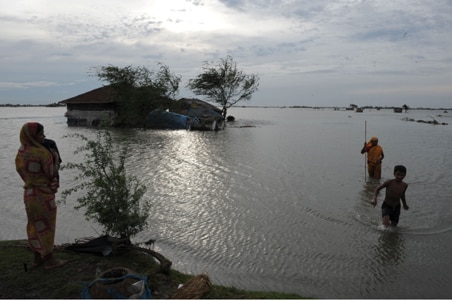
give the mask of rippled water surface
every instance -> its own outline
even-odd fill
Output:
[[[452,116],[442,111],[414,111],[398,114],[385,110],[360,113],[319,109],[235,108],[228,112],[237,119],[223,131],[215,132],[136,130],[116,130],[113,135],[119,144],[126,138],[130,144],[128,170],[142,179],[148,187],[146,196],[153,202],[148,230],[136,237],[137,242],[156,238],[155,249],[171,259],[175,269],[192,274],[207,273],[215,283],[252,290],[274,290],[321,298],[449,298],[452,294],[452,200]],[[96,132],[92,129],[67,127],[64,116],[65,108],[0,108],[0,125],[2,136],[0,159],[2,165],[1,186],[0,239],[25,239],[25,216],[20,179],[15,171],[14,160],[19,143],[19,129],[25,121],[40,121],[45,127],[47,136],[57,141],[64,162],[74,162],[82,159],[72,153],[81,141],[74,138],[62,138],[69,133],[81,133],[90,137]],[[386,155],[383,165],[383,180],[392,178],[392,169],[395,164],[405,164],[408,170],[405,181],[409,183],[407,200],[410,210],[402,212],[398,229],[386,230],[380,228],[380,209],[368,204],[378,182],[365,179],[364,156],[359,153],[365,138],[377,135]],[[74,201],[58,207],[57,243],[73,242],[75,238],[98,235],[102,231],[97,225],[84,221],[83,212],[73,210]],[[451,124],[446,126],[403,121],[406,117],[428,121],[434,119]],[[62,171],[62,189],[71,185],[73,174]]]

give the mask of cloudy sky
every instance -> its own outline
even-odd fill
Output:
[[[369,105],[452,108],[452,0],[342,0],[338,1],[308,0],[84,0],[71,1],[51,0],[0,0],[0,104],[47,104],[60,101],[105,85],[93,75],[92,68],[98,66],[143,66],[156,71],[158,62],[164,63],[174,73],[183,77],[179,97],[195,96],[184,87],[189,80],[201,72],[204,61],[216,62],[230,54],[242,72],[260,75],[260,86],[251,101],[243,104],[265,106],[269,105],[346,106],[352,103],[361,106]]]

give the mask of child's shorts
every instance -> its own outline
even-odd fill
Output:
[[[382,217],[387,216],[389,216],[389,218],[391,222],[396,224],[399,222],[399,218],[401,210],[401,205],[399,205],[395,207],[393,207],[389,205],[385,202],[384,201],[381,207],[382,211]]]

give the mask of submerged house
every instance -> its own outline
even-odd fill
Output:
[[[176,104],[170,113],[165,110],[157,110],[150,112],[146,120],[145,127],[156,129],[178,129],[183,128],[197,130],[214,130],[223,129],[224,125],[221,110],[215,106],[198,99],[183,98],[173,102]],[[114,89],[110,86],[104,86],[65,100],[58,102],[67,106],[67,111],[65,115],[69,126],[96,126],[102,121],[106,120],[113,123],[118,107],[115,97]],[[174,122],[180,123],[182,119],[185,120],[184,125],[176,124]],[[174,115],[183,115],[176,117]]]
[[[110,86],[104,86],[79,95],[59,102],[61,104],[65,104],[67,108],[67,111],[65,115],[67,119],[67,124],[70,126],[97,126],[101,120],[112,120],[115,114],[116,106],[113,90]]]

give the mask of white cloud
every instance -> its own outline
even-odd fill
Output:
[[[402,98],[413,103],[406,103],[412,107],[427,105],[423,102],[428,97],[428,105],[443,107],[452,106],[452,94],[447,84],[452,80],[452,55],[449,50],[452,45],[449,30],[452,24],[452,5],[450,1],[416,1],[412,0],[386,1],[289,1],[257,0],[253,1],[227,0],[164,0],[100,1],[81,0],[73,2],[53,0],[13,1],[0,0],[2,7],[0,14],[0,62],[0,103],[7,103],[12,99],[27,102],[26,92],[43,95],[35,98],[45,103],[56,101],[45,98],[53,94],[65,99],[101,85],[96,78],[88,77],[89,67],[110,64],[154,67],[157,61],[163,62],[186,81],[200,72],[203,62],[231,55],[245,72],[258,73],[261,78],[260,91],[253,96],[252,105],[272,105],[274,93],[278,93],[278,105],[349,105],[351,96],[358,105],[377,105],[382,102]]]
[[[0,82],[0,88],[7,88],[24,89],[32,87],[48,87],[55,86],[59,85],[55,82],[41,82],[35,81],[33,82]]]

